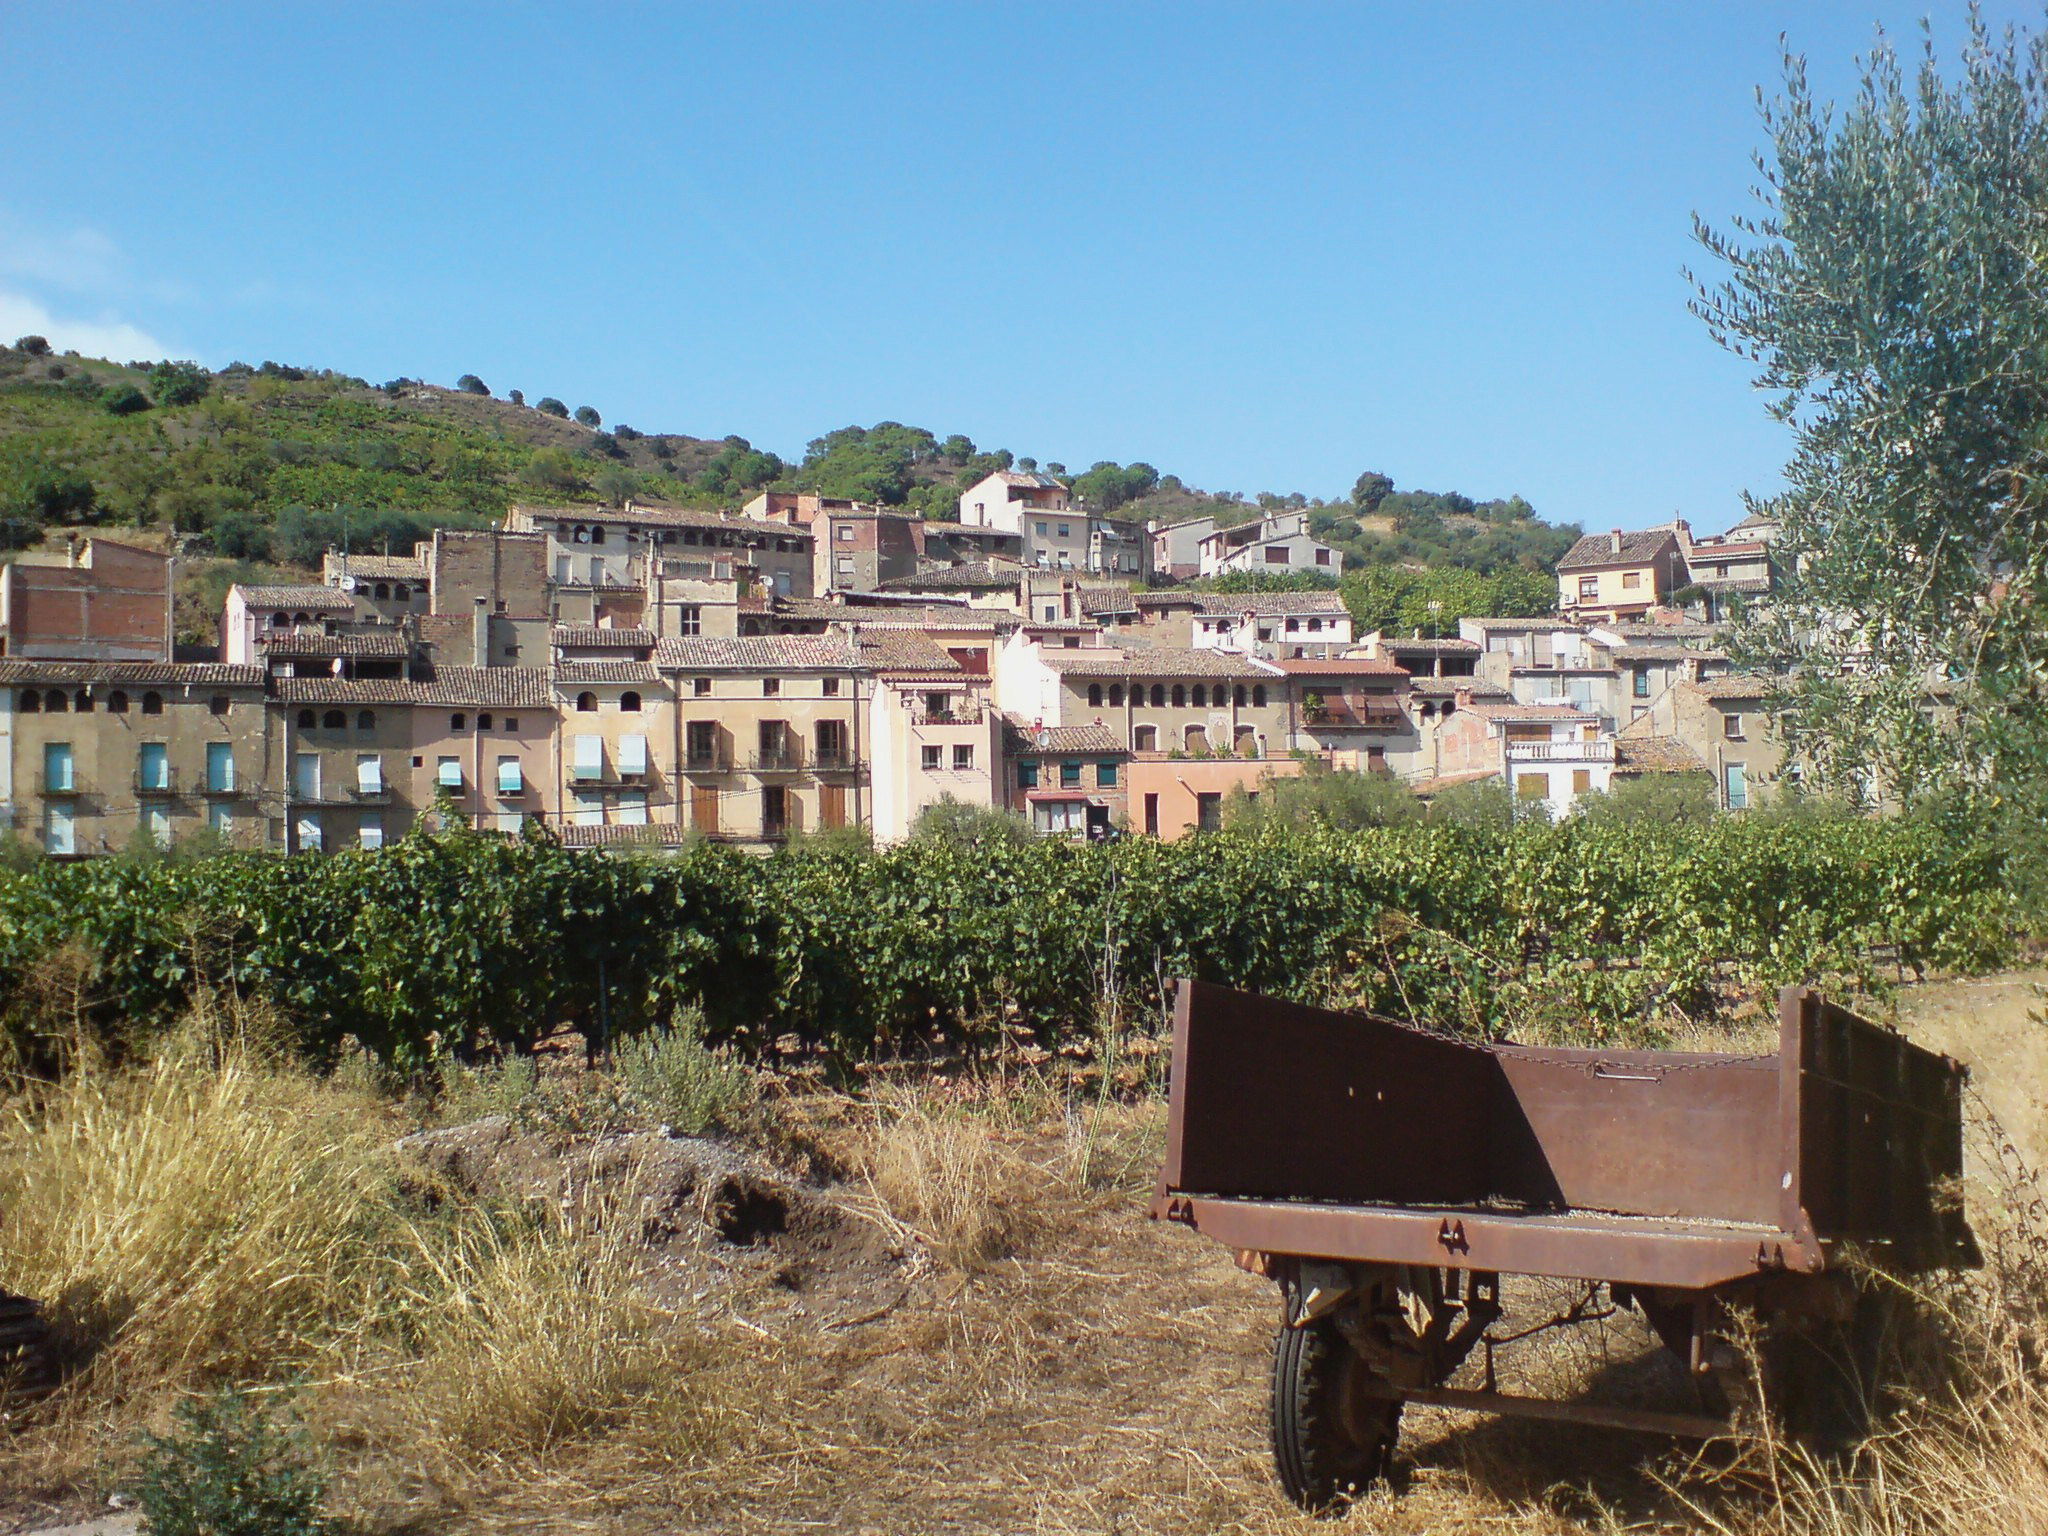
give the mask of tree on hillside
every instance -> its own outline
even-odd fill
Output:
[[[1149,464],[1137,461],[1125,467],[1107,460],[1095,464],[1086,472],[1072,479],[1071,489],[1075,496],[1084,499],[1091,511],[1110,512],[1151,492],[1159,483],[1159,472]]]
[[[1761,504],[1781,522],[1785,589],[1745,624],[1742,642],[1754,661],[1798,669],[1787,726],[1821,783],[1856,784],[1874,771],[1891,785],[1929,787],[1995,778],[2005,790],[2048,785],[2048,335],[2048,46],[2040,36],[1991,35],[1974,13],[1956,80],[1946,78],[1929,42],[1910,73],[1880,33],[1852,103],[1832,110],[1813,101],[1802,59],[1785,56],[1783,93],[1763,107],[1762,210],[1718,230],[1696,220],[1698,239],[1727,272],[1718,285],[1700,286],[1693,306],[1717,341],[1751,361],[1794,440],[1785,493]],[[1930,723],[1929,679],[1945,679],[1961,709],[1962,748]]]
[[[40,335],[31,334],[19,337],[15,343],[15,349],[33,357],[47,357],[51,351],[51,346],[47,339]]]
[[[508,392],[508,401],[516,406],[522,406],[526,403],[523,391],[515,388]]]
[[[135,385],[123,383],[110,386],[102,392],[100,399],[102,407],[112,415],[127,415],[149,410],[152,402]]]
[[[567,419],[569,415],[568,409],[562,401],[554,397],[543,397],[537,404],[535,409],[543,413],[563,419]]]
[[[1394,481],[1382,472],[1367,471],[1359,476],[1353,487],[1352,500],[1361,514],[1371,515],[1395,489]]]
[[[579,424],[594,429],[602,425],[601,415],[592,407],[585,405],[576,409],[574,418]]]
[[[173,408],[195,404],[211,392],[212,376],[196,362],[166,360],[156,364],[148,373],[150,390],[158,405]]]
[[[458,379],[455,387],[458,391],[487,397],[491,393],[485,383],[474,373],[466,373]]]
[[[799,488],[823,494],[891,505],[902,505],[911,487],[915,468],[939,458],[939,444],[931,432],[887,420],[868,429],[854,426],[839,429],[809,443],[795,479]]]

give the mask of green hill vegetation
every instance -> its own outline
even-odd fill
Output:
[[[903,507],[935,520],[955,516],[959,493],[995,469],[1039,470],[1065,478],[1089,507],[1138,520],[1210,516],[1231,525],[1272,510],[1307,509],[1313,532],[1343,550],[1347,569],[1383,572],[1371,589],[1396,622],[1384,592],[1420,590],[1396,573],[1438,570],[1491,579],[1546,572],[1579,531],[1543,522],[1521,498],[1479,503],[1456,493],[1397,491],[1386,475],[1364,474],[1349,500],[1202,492],[1146,463],[1100,462],[1080,471],[895,422],[841,428],[813,440],[794,463],[745,440],[645,432],[553,397],[497,396],[473,373],[446,389],[403,377],[380,384],[328,370],[236,363],[216,373],[186,362],[122,363],[56,353],[39,337],[0,350],[0,549],[21,548],[80,529],[107,528],[185,550],[196,636],[225,581],[256,572],[311,569],[328,546],[401,553],[436,527],[483,526],[516,501],[640,501],[732,510],[762,488],[806,490]],[[1511,580],[1513,601],[1548,603],[1549,586]],[[1463,593],[1464,611],[1490,611],[1508,596]],[[1422,615],[1442,612],[1439,594],[1408,605]]]

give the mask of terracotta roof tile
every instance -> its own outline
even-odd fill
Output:
[[[1787,687],[1790,680],[1786,677],[1751,674],[1730,674],[1693,684],[1707,699],[1714,701],[1742,701],[1763,700]]]
[[[1154,648],[1126,650],[1114,647],[1068,648],[1040,648],[1042,663],[1062,674],[1116,678],[1188,677],[1192,678],[1239,677],[1266,680],[1282,676],[1275,667],[1256,663],[1237,653],[1211,649]]]
[[[1376,676],[1394,679],[1408,679],[1409,673],[1393,661],[1375,658],[1352,657],[1317,660],[1304,658],[1281,660],[1275,663],[1289,676],[1306,677],[1333,676]]]
[[[556,663],[553,674],[557,687],[570,688],[586,684],[608,685],[631,684],[653,685],[659,682],[659,674],[652,662],[627,660],[597,660],[579,662],[565,661]]]
[[[1676,546],[1675,536],[1669,529],[1620,533],[1617,550],[1615,536],[1610,533],[1588,534],[1579,539],[1556,565],[1557,571],[1613,565],[1649,563]]]
[[[1706,764],[1695,751],[1676,738],[1651,736],[1637,737],[1622,735],[1616,738],[1616,773],[1677,773],[1706,771]]]
[[[696,637],[669,637],[658,642],[654,664],[665,670],[704,671],[729,670],[786,671],[851,669],[859,663],[851,640],[843,634],[751,636],[732,638]]]
[[[1119,739],[1107,726],[1093,723],[1058,726],[1042,726],[1013,713],[1003,715],[1005,750],[1009,753],[1056,752],[1061,753],[1120,754],[1127,751]]]
[[[257,639],[258,648],[273,657],[286,658],[299,657],[310,658],[359,657],[404,658],[411,653],[412,646],[405,636],[394,629],[346,632],[331,635],[321,631],[296,629],[287,631],[273,630],[260,634]]]
[[[261,687],[265,679],[265,668],[252,664],[145,662],[66,662],[16,658],[0,660],[0,684],[23,684],[34,683],[76,685],[97,683]]]
[[[551,642],[559,648],[623,650],[650,650],[656,645],[657,637],[652,631],[641,628],[623,628],[594,625],[559,625],[551,630]]]
[[[327,559],[337,573],[370,580],[392,580],[425,583],[428,578],[425,561],[417,557],[329,553]]]
[[[354,599],[348,594],[324,585],[248,585],[237,583],[230,588],[230,592],[240,592],[247,606],[270,608],[300,608],[348,612],[354,611]]]

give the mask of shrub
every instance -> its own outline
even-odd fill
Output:
[[[1652,823],[1672,825],[1696,825],[1712,820],[1718,810],[1712,780],[1704,772],[1687,773],[1649,773],[1638,777],[1616,778],[1609,793],[1587,793],[1577,799],[1576,814],[1596,823]]]
[[[601,418],[599,413],[592,407],[586,405],[576,408],[574,419],[580,424],[593,429],[601,427]]]
[[[490,391],[483,381],[474,373],[466,373],[459,378],[455,386],[458,391],[481,396],[488,396]]]
[[[1255,799],[1241,788],[1234,791],[1226,808],[1225,826],[1248,830],[1263,826],[1298,827],[1315,825],[1344,829],[1392,826],[1420,821],[1425,813],[1421,801],[1403,784],[1385,773],[1334,771],[1313,764],[1300,776],[1262,779]]]
[[[730,1126],[737,1114],[754,1100],[753,1076],[729,1055],[707,1048],[701,1037],[702,1015],[693,1011],[678,1017],[673,1027],[659,1028],[619,1042],[613,1050],[612,1069],[636,1110],[684,1135],[697,1135],[717,1127]]]
[[[212,385],[211,375],[196,362],[177,362],[166,360],[155,365],[148,373],[150,387],[158,406],[180,407],[197,403],[210,392]]]
[[[569,412],[565,404],[560,400],[554,397],[543,397],[536,405],[536,409],[541,412],[558,418],[567,419]]]
[[[516,388],[508,392],[508,399],[514,406],[523,406],[525,402],[524,392]]]
[[[912,843],[941,844],[964,852],[999,846],[1022,846],[1034,840],[1030,827],[1020,815],[1004,810],[961,802],[948,794],[922,808],[909,831]]]
[[[30,356],[37,357],[47,357],[51,351],[51,346],[47,339],[40,335],[31,334],[19,337],[15,343],[16,349]]]
[[[572,458],[564,449],[550,447],[537,450],[527,464],[522,476],[530,483],[545,490],[572,492],[581,489],[582,479]]]
[[[331,1528],[320,1510],[326,1482],[312,1464],[302,1429],[263,1410],[247,1395],[230,1387],[175,1409],[176,1429],[167,1437],[150,1436],[133,1486],[147,1536],[318,1536]]]
[[[100,400],[102,407],[112,415],[125,415],[142,412],[151,408],[151,401],[138,388],[129,384],[117,384],[107,388],[101,393]]]

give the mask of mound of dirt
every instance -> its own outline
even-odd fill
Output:
[[[468,1124],[423,1132],[402,1139],[398,1146],[453,1191],[470,1197],[548,1202],[575,1222],[629,1222],[632,1242],[646,1255],[648,1292],[662,1304],[701,1306],[719,1292],[750,1315],[831,1328],[847,1328],[882,1317],[904,1299],[922,1268],[913,1245],[876,1209],[841,1190],[789,1180],[748,1151],[716,1138],[642,1132],[608,1135],[562,1148],[522,1131],[507,1116],[495,1115]]]

